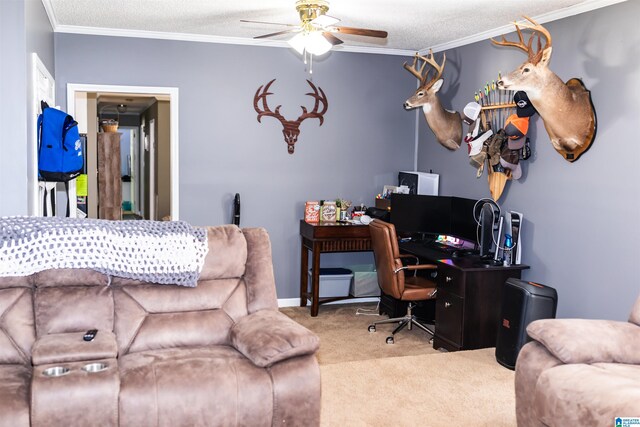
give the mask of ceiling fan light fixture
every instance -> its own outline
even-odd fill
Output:
[[[333,46],[323,35],[321,31],[312,31],[310,32],[303,32],[299,33],[289,40],[288,39],[288,44],[300,54],[303,55],[306,51],[310,54],[318,56],[326,54]]]
[[[324,37],[320,31],[315,31],[308,34],[306,38],[306,50],[313,55],[320,56],[325,54],[331,50],[332,44]]]
[[[288,39],[288,44],[301,55],[303,55],[305,50],[306,42],[306,38],[305,34],[301,33],[297,33],[294,37],[289,40]]]

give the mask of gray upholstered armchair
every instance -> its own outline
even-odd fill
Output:
[[[518,426],[613,426],[615,417],[640,417],[640,297],[636,302],[628,322],[605,320],[567,319],[548,319],[535,321],[528,326],[527,331],[533,341],[524,346],[519,355],[516,365],[516,407]]]

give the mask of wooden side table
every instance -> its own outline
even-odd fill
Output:
[[[330,222],[308,223],[301,219],[300,224],[301,248],[300,307],[306,307],[307,299],[311,299],[311,317],[318,316],[319,304],[340,300],[355,298],[351,296],[331,297],[319,299],[320,253],[339,252],[352,252],[371,251],[371,239],[368,225],[358,225]],[[311,292],[308,291],[308,260],[309,250],[313,251],[312,268],[312,275]]]

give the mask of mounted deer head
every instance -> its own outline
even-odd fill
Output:
[[[409,110],[418,107],[422,107],[424,115],[429,126],[436,137],[437,141],[446,148],[452,151],[458,149],[462,141],[462,121],[460,115],[456,112],[443,109],[437,94],[443,83],[441,76],[446,62],[446,54],[443,55],[442,64],[439,65],[435,60],[431,49],[428,57],[420,56],[417,52],[414,58],[412,66],[410,66],[405,62],[402,66],[419,80],[420,85],[415,94],[404,103],[404,109]],[[429,72],[431,68],[425,72],[426,65],[430,65],[435,71],[434,77],[429,78]],[[418,70],[417,66],[420,59],[423,63]]]
[[[260,123],[263,116],[270,116],[279,120],[283,126],[283,133],[289,154],[294,154],[294,146],[297,141],[300,131],[299,127],[304,120],[308,118],[317,118],[320,122],[320,127],[323,123],[323,117],[327,110],[328,106],[328,102],[325,94],[321,88],[317,88],[311,81],[306,80],[314,92],[305,94],[311,96],[316,100],[312,111],[308,112],[306,108],[301,105],[302,113],[297,120],[293,121],[286,120],[279,112],[281,105],[276,106],[275,111],[271,111],[267,103],[267,96],[272,94],[269,89],[276,79],[272,79],[267,85],[259,87],[254,97],[254,109],[258,114],[257,119]],[[262,108],[257,104],[262,100]],[[322,110],[318,111],[319,107],[322,102]]]
[[[510,42],[503,36],[501,41],[491,40],[495,45],[517,47],[528,54],[528,59],[520,67],[497,82],[498,88],[505,90],[525,91],[529,99],[540,115],[554,147],[569,163],[576,160],[592,145],[596,132],[596,117],[590,94],[578,78],[569,79],[566,84],[555,74],[548,67],[552,51],[552,41],[550,33],[541,25],[525,16],[529,23],[515,24],[519,42]],[[525,45],[520,27],[534,31]],[[533,48],[533,42],[538,32],[536,52]],[[547,40],[543,49],[540,34]]]

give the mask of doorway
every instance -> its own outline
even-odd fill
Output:
[[[91,138],[98,134],[100,122],[111,120],[118,122],[117,132],[121,133],[120,165],[122,184],[122,203],[124,219],[140,218],[158,220],[175,220],[179,219],[178,166],[178,88],[74,84],[67,84],[67,110],[78,121],[80,133],[87,133],[87,162],[88,182],[87,213],[89,217],[98,217],[95,206],[97,191],[97,161],[94,155],[98,137]]]

